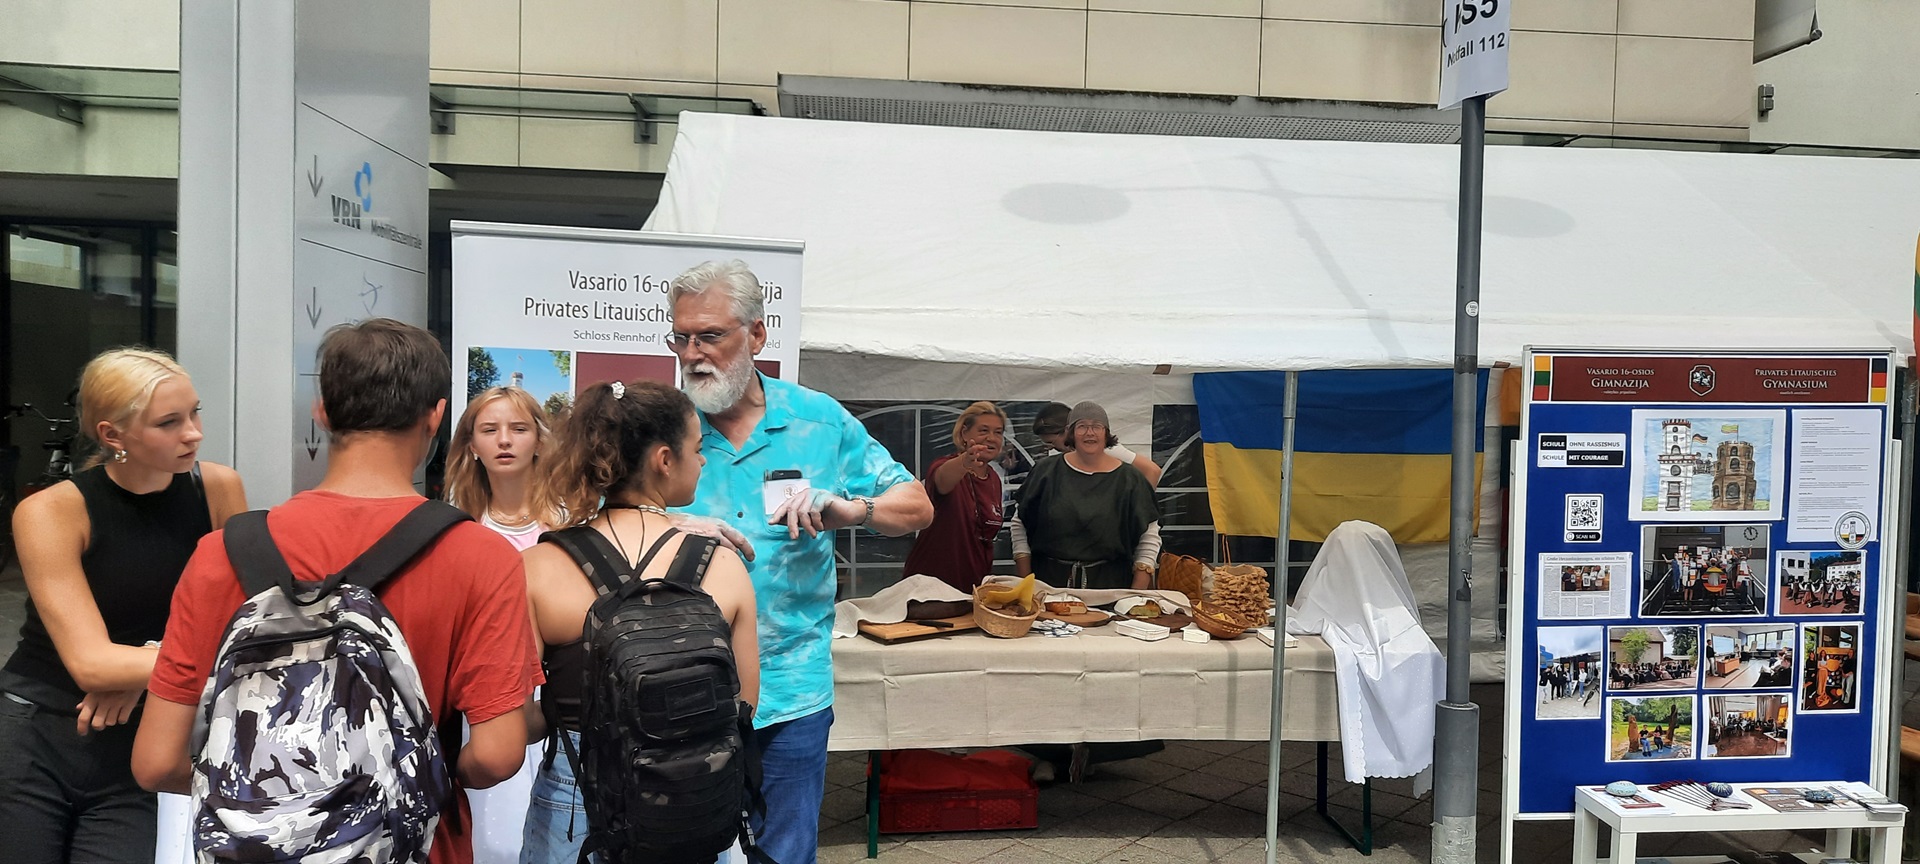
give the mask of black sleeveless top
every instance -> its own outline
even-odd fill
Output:
[[[542,687],[541,697],[544,710],[548,711],[549,722],[564,730],[578,732],[581,726],[581,707],[587,658],[587,646],[583,640],[575,640],[564,644],[547,646],[545,660],[546,683]]]
[[[175,475],[169,487],[155,493],[133,494],[112,481],[102,466],[76,473],[72,481],[82,494],[89,522],[89,542],[81,557],[81,565],[112,642],[136,646],[162,639],[175,587],[200,538],[212,531],[210,511],[197,479],[190,471]],[[17,649],[6,664],[6,690],[54,709],[70,712],[84,694],[64,666],[34,604],[29,597]]]

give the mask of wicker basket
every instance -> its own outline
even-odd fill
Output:
[[[1247,629],[1255,626],[1236,613],[1203,603],[1196,603],[1194,607],[1193,614],[1194,624],[1217,639],[1229,640],[1241,637]]]
[[[981,598],[982,592],[990,588],[1003,586],[984,584],[974,589],[973,617],[976,625],[990,636],[1005,638],[1018,638],[1027,635],[1037,618],[1039,607],[1037,602],[1024,616],[1012,614],[1007,610],[989,608]]]

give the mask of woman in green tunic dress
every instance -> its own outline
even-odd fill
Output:
[[[1021,573],[1033,573],[1049,585],[1066,588],[1143,589],[1150,587],[1160,547],[1158,506],[1151,485],[1139,471],[1105,452],[1118,441],[1108,427],[1106,411],[1094,402],[1081,402],[1070,411],[1067,429],[1074,449],[1036,462],[1016,497],[1016,514],[1011,524],[1016,565]]]

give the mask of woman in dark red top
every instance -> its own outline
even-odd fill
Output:
[[[971,404],[956,421],[952,436],[957,452],[935,461],[928,471],[925,484],[936,511],[931,526],[920,531],[905,563],[905,575],[932,575],[961,590],[970,592],[991,571],[994,541],[1002,526],[1002,482],[992,465],[1002,454],[1007,415],[991,402],[982,401]]]

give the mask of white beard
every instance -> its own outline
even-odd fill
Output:
[[[690,371],[712,374],[712,378],[696,382],[693,378],[685,378],[683,390],[698,410],[705,414],[722,413],[733,407],[746,393],[753,380],[755,371],[750,354],[732,366],[722,365],[703,360],[695,364]]]

